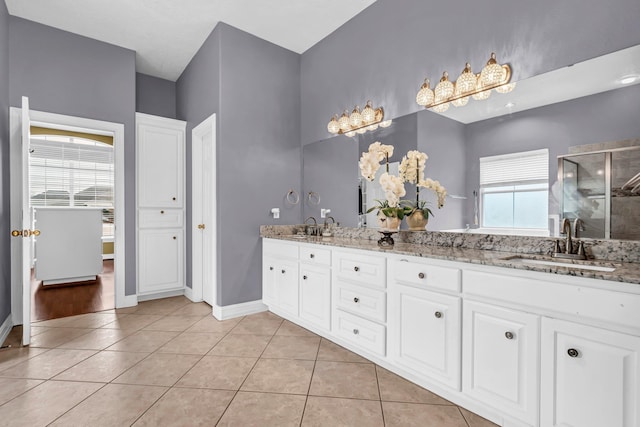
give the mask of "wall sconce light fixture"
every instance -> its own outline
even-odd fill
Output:
[[[350,137],[370,131],[376,130],[379,127],[387,127],[391,125],[392,120],[388,120],[384,121],[384,111],[382,107],[374,109],[372,105],[372,101],[367,101],[364,109],[361,112],[357,105],[350,114],[346,109],[340,117],[336,115],[331,119],[327,126],[328,131],[333,134],[343,134]]]
[[[436,112],[446,112],[451,104],[458,108],[465,105],[469,102],[469,96],[476,100],[483,100],[489,98],[492,88],[501,93],[508,93],[514,89],[516,83],[509,83],[511,76],[511,69],[508,64],[498,65],[495,53],[492,53],[490,59],[480,73],[474,75],[468,62],[456,82],[450,82],[446,70],[439,82],[432,91],[430,87],[430,81],[426,78],[416,97],[416,102],[420,105],[431,109]]]

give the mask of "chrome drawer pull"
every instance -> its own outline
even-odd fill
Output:
[[[418,278],[420,279],[424,279],[425,278],[425,274],[421,272],[418,274]]]
[[[435,316],[436,318],[440,318],[442,317],[442,313],[438,311],[435,312]]]
[[[310,258],[312,259],[316,256],[313,254],[314,253],[310,254]]]
[[[357,329],[353,329],[353,333],[354,335],[358,335],[359,334],[359,330]]]
[[[307,276],[305,274],[303,277],[303,280],[307,280]]]
[[[575,358],[579,356],[579,351],[575,349],[571,348],[567,350],[567,352],[570,357]]]
[[[358,297],[354,297],[353,299],[354,303],[358,303],[359,302],[359,298]]]
[[[358,266],[355,266],[354,269],[355,272],[358,272],[360,270]]]
[[[512,340],[514,338],[514,334],[511,332],[509,331],[505,333],[505,337],[510,340]]]

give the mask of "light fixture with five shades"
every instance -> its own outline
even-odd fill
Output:
[[[476,100],[483,100],[489,98],[492,88],[501,93],[507,93],[513,90],[515,83],[509,83],[511,76],[511,67],[506,64],[501,65],[497,63],[496,56],[494,52],[480,73],[474,75],[468,62],[456,82],[450,82],[448,72],[444,72],[442,78],[432,91],[429,79],[425,80],[416,96],[416,102],[420,105],[431,109],[436,112],[444,112],[448,110],[450,104],[459,107],[466,105],[471,97]]]

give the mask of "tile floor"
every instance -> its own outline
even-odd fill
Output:
[[[199,426],[354,426],[487,427],[495,425],[296,325],[268,312],[220,322],[211,316],[211,308],[203,303],[192,303],[183,296],[140,303],[137,307],[107,311],[34,323],[31,347],[19,349],[19,330],[15,328],[8,340],[13,348],[0,351],[0,426]]]

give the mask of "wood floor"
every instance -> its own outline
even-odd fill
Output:
[[[112,309],[115,307],[114,300],[115,293],[113,260],[104,260],[103,265],[103,272],[96,281],[81,282],[71,285],[66,285],[43,286],[41,281],[36,281],[33,275],[31,283],[32,295],[32,321],[46,320]]]

